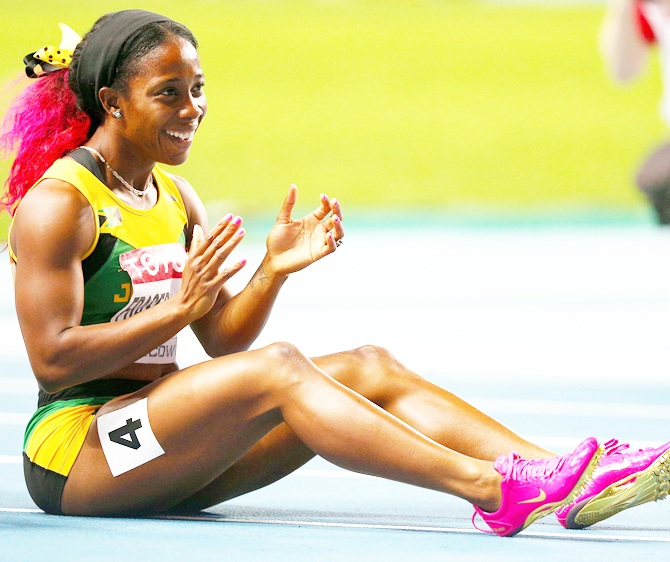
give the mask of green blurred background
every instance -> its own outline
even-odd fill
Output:
[[[348,218],[365,222],[475,224],[651,223],[651,214],[631,181],[639,158],[666,134],[658,113],[660,86],[656,58],[644,78],[626,89],[613,84],[604,72],[596,40],[604,7],[600,2],[444,0],[293,0],[89,1],[41,1],[1,3],[3,52],[0,75],[5,83],[22,73],[21,57],[46,43],[59,44],[58,21],[64,21],[83,35],[101,13],[132,7],[161,12],[187,24],[199,39],[210,111],[197,137],[188,162],[175,171],[192,181],[215,215],[230,211],[253,217],[274,216],[290,183],[300,186],[300,212],[314,207],[321,191],[341,199]],[[5,179],[9,162],[0,163],[0,175]]]

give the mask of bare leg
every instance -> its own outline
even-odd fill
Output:
[[[555,454],[530,443],[454,395],[422,378],[402,365],[386,350],[373,346],[365,346],[354,350],[312,359],[316,365],[335,379],[381,407],[428,437],[453,450],[468,456],[490,461],[512,450],[527,458],[549,458]],[[313,458],[315,454],[283,423],[267,435],[247,454],[209,485],[179,506],[179,510],[196,511],[268,485],[286,476]]]
[[[447,447],[471,457],[492,461],[500,455],[514,450],[527,460],[553,457],[554,453],[530,443],[503,425],[453,394],[423,378],[408,369],[386,350],[375,346],[365,346],[349,352],[316,358],[314,362],[324,371],[429,437]]]
[[[284,422],[307,448],[344,468],[449,493],[491,510],[496,510],[500,502],[500,477],[489,462],[473,459],[443,447],[327,375],[289,344],[275,344],[264,349],[225,357],[192,367],[156,382],[137,393],[111,401],[101,410],[101,414],[123,406],[141,397],[147,397],[153,431],[166,454],[120,476],[112,477],[102,452],[94,423],[66,484],[63,499],[63,511],[67,514],[100,515],[161,512],[172,507],[205,487],[236,462],[267,434]]]

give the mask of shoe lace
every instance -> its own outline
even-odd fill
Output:
[[[617,439],[611,439],[603,445],[604,449],[603,456],[608,456],[618,454],[624,454],[628,452],[630,445],[626,443],[619,443]],[[651,447],[647,447],[643,448],[639,448],[637,451],[642,453],[643,452],[657,450],[657,448]]]
[[[503,476],[508,476],[514,479],[539,477],[543,476],[547,477],[561,469],[570,455],[564,455],[547,459],[531,460],[522,459],[517,453],[511,452],[507,455],[499,458],[496,463],[496,467]],[[603,456],[622,454],[629,448],[629,444],[625,443],[619,443],[617,439],[611,439],[603,445],[604,449]]]
[[[564,455],[547,459],[531,460],[522,459],[517,453],[511,452],[501,462],[496,464],[498,471],[506,478],[510,478],[514,480],[523,480],[534,479],[540,477],[551,477],[555,472],[560,471],[570,455]]]
[[[607,456],[617,454],[621,454],[629,448],[629,444],[625,443],[619,443],[617,439],[611,439],[603,445],[604,449],[603,456]]]
[[[494,464],[494,468],[502,475],[504,479],[521,480],[527,480],[536,479],[541,477],[546,478],[550,477],[557,471],[561,469],[570,455],[566,455],[547,459],[531,460],[523,459],[518,453],[511,452],[506,455],[498,457]],[[472,517],[472,524],[478,530],[490,534],[497,534],[494,531],[480,527],[477,523],[477,516],[486,522],[481,508],[475,506],[475,512]]]

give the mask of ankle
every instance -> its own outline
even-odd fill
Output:
[[[493,467],[492,463],[488,463],[488,468],[480,478],[475,488],[478,492],[478,496],[473,502],[476,506],[489,513],[494,513],[500,509],[502,502],[502,477]]]

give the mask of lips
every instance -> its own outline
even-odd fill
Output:
[[[177,131],[166,131],[166,134],[171,137],[186,142],[190,142],[193,140],[195,132],[194,130],[184,131],[185,132]]]

